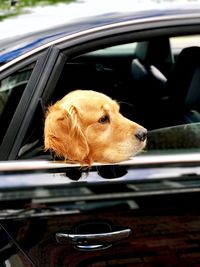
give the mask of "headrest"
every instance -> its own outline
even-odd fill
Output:
[[[164,86],[165,85],[167,80],[166,78],[155,66],[151,65],[147,67],[142,64],[141,63],[138,59],[133,59],[131,65],[131,72],[132,76],[135,81],[141,81],[147,79],[152,79],[158,82]]]
[[[169,90],[170,97],[172,101],[178,106],[183,106],[189,108],[194,108],[200,104],[200,47],[193,46],[195,47],[189,47],[182,50],[178,57],[170,76],[169,77],[167,83],[167,87]]]
[[[167,79],[164,75],[164,74],[159,71],[155,66],[151,65],[150,68],[150,72],[152,75],[154,77],[162,83],[165,84],[167,81]]]
[[[174,62],[173,56],[172,56],[170,43],[168,38],[164,37],[160,37],[162,38],[154,38],[149,41],[147,41],[139,42],[136,47],[135,56],[140,60],[144,63],[142,64],[154,65],[160,70],[164,73],[165,73],[166,69],[165,70],[166,66],[167,65],[171,67]]]
[[[146,69],[140,62],[138,59],[133,59],[132,63],[131,64],[131,72],[133,79],[137,81],[140,80],[145,79],[148,75],[148,73]]]

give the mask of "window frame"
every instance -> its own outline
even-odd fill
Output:
[[[8,75],[20,69],[20,67],[27,65],[31,61],[36,59],[36,64],[26,87],[20,100],[12,119],[4,136],[2,143],[0,147],[0,160],[13,160],[17,159],[17,155],[24,138],[28,129],[30,122],[39,103],[39,101],[53,69],[55,66],[57,61],[60,56],[60,50],[55,47],[51,47],[39,54],[33,58],[23,62],[16,67],[10,69],[7,73]]]

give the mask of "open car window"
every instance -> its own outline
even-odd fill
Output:
[[[189,153],[199,152],[199,134],[198,110],[193,111],[193,106],[189,112],[197,119],[188,121],[188,114],[183,114],[185,107],[181,110],[183,104],[177,106],[170,102],[170,89],[168,87],[168,82],[171,78],[170,73],[176,63],[176,59],[174,53],[176,45],[173,44],[173,40],[177,38],[179,45],[183,37],[173,37],[173,39],[168,37],[152,38],[152,39],[107,46],[103,48],[92,49],[86,53],[78,52],[70,54],[70,50],[66,52],[68,57],[59,74],[56,73],[58,80],[48,97],[45,103],[41,97],[41,107],[47,108],[49,104],[55,103],[59,99],[69,92],[76,89],[89,90],[93,90],[104,93],[117,101],[120,105],[120,112],[129,119],[147,128],[148,132],[147,147],[135,158],[144,158],[149,155],[155,155],[157,156],[166,154]],[[65,171],[65,176],[64,181],[109,181],[118,179],[125,180],[137,180],[136,176],[141,177],[138,173],[124,171],[124,166],[135,166],[134,158],[129,161],[116,164],[98,164],[106,167],[99,167],[89,170],[79,169],[80,165],[64,165]],[[36,110],[35,115],[32,121],[34,127],[30,124],[29,130],[21,148],[18,154],[18,160],[23,160],[32,159],[37,160],[41,159],[55,161],[50,152],[44,153],[42,128],[45,116],[40,110]],[[36,126],[38,122],[38,118],[41,114],[39,129]],[[161,49],[156,53],[162,44],[164,51]],[[195,44],[196,36],[192,39]],[[62,168],[59,161],[58,168]],[[177,108],[182,111],[177,113]],[[52,183],[57,183],[55,178]],[[53,161],[52,166],[56,167]],[[182,81],[182,72],[180,75]]]
[[[174,55],[178,55],[181,51],[183,49],[187,47],[196,46],[200,46],[200,37],[197,33],[197,35],[179,36],[171,37],[170,40],[171,47],[173,51]]]

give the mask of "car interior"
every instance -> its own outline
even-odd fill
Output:
[[[144,41],[119,45],[94,51],[69,59],[64,68],[53,97],[55,101],[62,97],[69,91],[77,89],[89,89],[103,92],[119,102],[122,114],[132,120],[137,122],[147,128],[149,132],[148,136],[147,151],[151,150],[199,148],[199,139],[197,134],[200,124],[199,102],[200,100],[199,88],[200,82],[200,48],[196,43],[192,42],[193,36],[186,36],[191,42],[190,46],[185,46],[183,41],[181,47],[172,44],[173,41],[179,43],[182,36],[173,38],[165,37],[157,37]],[[157,138],[161,132],[163,138]],[[192,136],[189,141],[186,136]]]
[[[19,159],[39,157],[52,159],[51,154],[43,152],[43,127],[45,112],[45,108],[51,103],[55,102],[69,92],[76,89],[96,90],[108,95],[119,102],[121,113],[126,117],[142,125],[148,129],[148,133],[147,151],[182,148],[198,148],[200,141],[197,133],[200,126],[200,95],[199,91],[200,81],[200,47],[198,41],[198,36],[189,36],[167,37],[166,36],[152,38],[148,40],[131,43],[119,44],[78,55],[68,58],[59,79],[55,89],[48,103],[40,103],[36,112],[35,116],[21,148],[18,154]],[[13,96],[16,100],[16,87],[8,99],[2,114],[9,102],[13,102]],[[25,83],[20,82],[20,93],[17,97],[21,95],[22,87],[26,85],[27,81],[27,74]],[[37,117],[38,112],[43,115],[38,127]],[[161,135],[163,138],[156,138]],[[5,116],[1,116],[2,121]],[[187,136],[191,136],[189,141]]]
[[[103,92],[119,102],[121,107],[121,112],[130,119],[139,123],[148,129],[152,129],[162,127],[163,124],[158,116],[158,111],[162,105],[162,101],[167,95],[166,81],[174,62],[172,55],[168,38],[161,37],[147,41],[138,42],[132,50],[132,51],[123,56],[123,52],[119,53],[118,51],[109,56],[102,51],[102,57],[98,51],[79,56],[67,63],[59,84],[58,88],[66,89],[70,91],[78,88],[95,90]],[[157,46],[162,46],[162,50],[156,54],[159,50]],[[65,77],[69,74],[69,78]]]

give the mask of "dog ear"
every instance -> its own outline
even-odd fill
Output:
[[[76,107],[72,106],[68,109],[60,109],[59,107],[55,108],[53,106],[49,108],[45,122],[44,133],[44,142],[45,150],[50,150],[54,152],[57,156],[66,158],[65,160],[73,161],[77,161],[82,164],[85,163],[91,165],[91,160],[89,157],[89,148],[85,137],[80,127],[78,120],[78,116],[77,112]]]

